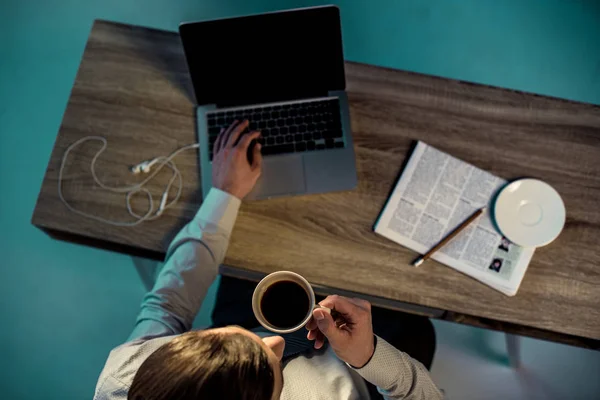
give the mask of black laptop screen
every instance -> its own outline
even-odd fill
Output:
[[[204,22],[181,24],[180,32],[198,104],[239,105],[325,95],[328,90],[344,90],[345,83],[339,12],[338,7],[320,7]]]

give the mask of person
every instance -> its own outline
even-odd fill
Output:
[[[502,237],[498,248],[503,251],[507,252],[509,251],[511,242],[505,237]]]
[[[239,326],[231,325],[203,330],[190,330],[193,321],[226,253],[229,239],[242,200],[252,189],[261,173],[262,158],[259,132],[244,133],[249,122],[236,123],[221,131],[214,145],[213,186],[196,215],[177,235],[169,247],[164,265],[152,290],[145,296],[134,328],[127,342],[112,350],[99,377],[94,397],[95,400],[122,399],[146,400],[189,399],[227,399],[258,400],[281,399],[368,399],[379,394],[369,389],[373,384],[384,399],[437,399],[442,397],[424,365],[373,333],[372,308],[368,301],[331,295],[319,303],[339,311],[347,323],[339,328],[329,314],[316,309],[306,329],[286,338],[258,330],[251,331]],[[251,165],[246,155],[254,141],[252,161]]]
[[[499,273],[501,269],[502,265],[502,259],[498,258],[494,258],[492,262],[489,267],[489,269],[495,272]]]

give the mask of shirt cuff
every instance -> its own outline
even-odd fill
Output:
[[[236,197],[217,188],[211,188],[208,194],[205,198],[195,218],[201,220],[217,225],[228,234],[230,234],[233,228],[241,204],[241,200]]]

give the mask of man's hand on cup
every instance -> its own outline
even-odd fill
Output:
[[[255,131],[242,135],[242,132],[248,127],[249,123],[246,119],[244,122],[234,121],[230,127],[222,129],[214,144],[212,167],[212,183],[213,187],[220,189],[240,199],[242,199],[252,190],[258,179],[261,173],[262,161],[261,146],[258,142],[254,147],[252,164],[249,163],[247,156],[248,149],[252,141],[257,139],[261,136],[259,131]]]
[[[355,298],[350,298],[334,295],[328,297],[318,304],[336,311],[342,316],[343,320],[334,321],[330,313],[323,309],[316,308],[313,312],[313,317],[305,327],[309,330],[307,338],[316,342],[314,346],[317,350],[323,346],[326,337],[338,357],[343,361],[356,368],[361,368],[369,361],[375,350],[371,311],[371,304],[367,301]]]

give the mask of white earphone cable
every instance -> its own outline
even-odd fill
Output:
[[[130,186],[116,187],[107,185],[100,181],[96,174],[95,164],[98,158],[107,149],[107,140],[100,136],[88,136],[78,140],[69,146],[63,155],[58,178],[58,194],[60,199],[69,210],[75,213],[97,221],[116,226],[130,227],[138,225],[143,222],[159,218],[165,210],[175,205],[181,196],[183,183],[182,176],[173,159],[182,152],[200,147],[197,143],[182,147],[173,152],[168,156],[161,156],[141,163],[131,168],[131,172],[135,174],[141,173],[151,173],[142,182]],[[103,189],[116,193],[126,193],[126,206],[129,213],[135,220],[131,222],[126,222],[109,220],[77,209],[67,202],[62,193],[63,173],[69,153],[75,148],[85,142],[94,140],[102,142],[102,146],[93,157],[90,168],[93,179]],[[155,213],[154,201],[150,192],[144,186],[160,172],[166,165],[174,172],[163,192],[158,208]],[[131,197],[140,192],[145,193],[148,199],[149,207],[146,213],[141,215],[133,211],[131,204]],[[171,201],[167,201],[170,190],[177,179],[178,183],[176,195]],[[151,172],[151,168],[158,164]]]

